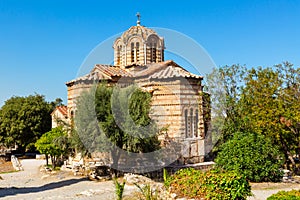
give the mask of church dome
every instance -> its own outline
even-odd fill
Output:
[[[119,37],[116,39],[113,45],[114,51],[114,65],[124,68],[128,66],[139,65],[143,65],[160,62],[164,61],[164,39],[161,37],[153,30],[144,26],[140,25],[140,15],[137,15],[138,17],[137,25],[131,27],[127,30]]]
[[[156,35],[158,36],[156,32],[153,30],[144,26],[138,25],[130,27],[127,31],[126,31],[122,34],[121,39],[125,45],[126,44],[127,44],[130,38],[133,37],[137,37],[141,38],[143,42],[147,41],[147,39],[151,34]]]

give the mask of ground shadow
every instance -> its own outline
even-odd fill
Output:
[[[73,179],[65,180],[57,182],[49,183],[48,184],[36,187],[14,187],[0,188],[0,198],[3,197],[15,195],[19,194],[36,193],[54,189],[75,184],[79,182],[86,181],[90,181],[86,178],[82,178],[78,179]]]

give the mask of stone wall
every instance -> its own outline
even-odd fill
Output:
[[[211,136],[207,134],[209,123],[204,117],[207,111],[205,102],[203,98],[200,94],[202,91],[202,86],[199,79],[178,79],[145,80],[138,80],[136,81],[139,87],[153,94],[150,117],[158,124],[159,128],[167,128],[167,136],[175,141],[182,143],[182,148],[181,152],[182,156],[180,160],[181,163],[196,163],[204,161],[204,156],[209,153],[210,149]],[[69,117],[71,117],[71,112],[76,109],[76,99],[80,96],[82,92],[91,88],[92,84],[87,82],[73,84],[68,86],[68,103]],[[114,84],[117,80],[110,83]],[[164,136],[159,139],[164,139]]]

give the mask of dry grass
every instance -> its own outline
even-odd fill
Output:
[[[11,162],[6,162],[2,160],[0,160],[0,174],[3,173],[13,172],[15,171],[13,167]]]

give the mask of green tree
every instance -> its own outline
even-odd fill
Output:
[[[53,108],[57,107],[58,106],[63,106],[64,104],[63,105],[63,100],[60,98],[56,98],[55,100],[50,103]]]
[[[241,118],[247,125],[248,129],[266,136],[271,139],[274,144],[278,145],[285,156],[288,168],[291,162],[294,170],[296,166],[293,157],[296,153],[299,146],[300,130],[300,110],[299,99],[300,93],[299,86],[300,76],[299,69],[294,68],[290,63],[284,63],[284,65],[278,65],[272,68],[261,68],[249,70],[246,80],[246,84],[240,101],[239,106],[243,114]]]
[[[218,155],[215,161],[217,164],[217,166],[229,171],[235,171],[244,176],[251,181],[257,182],[266,181],[280,181],[282,176],[280,169],[284,161],[280,152],[276,146],[274,146],[270,139],[260,134],[252,133],[236,133],[233,138],[228,141],[221,146],[221,150]]]
[[[229,139],[233,137],[233,133],[244,128],[245,126],[241,120],[241,113],[240,108],[238,104],[241,97],[243,87],[245,84],[245,78],[247,71],[245,66],[237,65],[226,66],[228,65],[218,68],[214,68],[213,71],[205,76],[205,91],[210,94],[211,110],[211,127],[213,139],[213,143],[216,144],[214,151],[218,151],[218,147]]]
[[[293,155],[300,157],[300,105],[299,101],[300,97],[300,68],[296,68],[292,63],[286,62],[282,63],[284,64],[276,65],[275,68],[279,73],[279,77],[282,83],[279,92],[279,100],[281,103],[281,110],[283,111],[280,117],[280,123],[282,124],[281,139],[282,148],[285,153],[287,161],[288,159],[292,164],[295,170],[295,163],[293,159]]]
[[[7,100],[0,110],[0,142],[4,144],[8,147],[17,144],[20,150],[24,151],[27,146],[32,146],[41,135],[47,131],[51,130],[51,117],[50,115],[54,107],[49,103],[45,101],[45,97],[41,95],[36,94],[25,97],[21,97],[15,96]]]
[[[58,158],[63,155],[67,154],[69,149],[69,143],[67,134],[63,129],[62,127],[55,127],[57,128],[52,128],[52,130],[44,134],[36,141],[35,145],[38,151],[46,155],[46,165],[48,165],[48,155],[50,155],[51,160],[52,164],[52,168],[54,168],[57,166]]]
[[[287,167],[291,163],[294,170],[296,166],[293,157],[299,155],[300,147],[300,106],[299,102],[300,92],[300,69],[285,61],[284,63],[273,67],[265,68],[260,67],[247,70],[243,67],[236,65],[222,67],[213,71],[213,73],[207,76],[207,84],[212,102],[212,131],[220,133],[222,135],[217,146],[216,151],[217,153],[219,145],[229,140],[236,134],[242,132],[253,132],[264,135],[272,141],[274,145],[277,145],[285,156]]]
[[[158,132],[155,123],[152,122],[149,116],[150,109],[151,95],[136,88],[131,86],[126,88],[111,87],[104,83],[102,83],[95,87],[91,88],[90,92],[84,92],[78,100],[77,103],[77,109],[75,117],[75,122],[76,130],[83,144],[87,147],[90,152],[98,151],[111,152],[111,156],[113,160],[113,168],[117,169],[119,160],[122,150],[130,152],[150,152],[159,148],[159,142],[157,138],[157,134]],[[149,126],[151,129],[141,129],[145,126]],[[142,131],[144,130],[148,130],[147,133]]]

